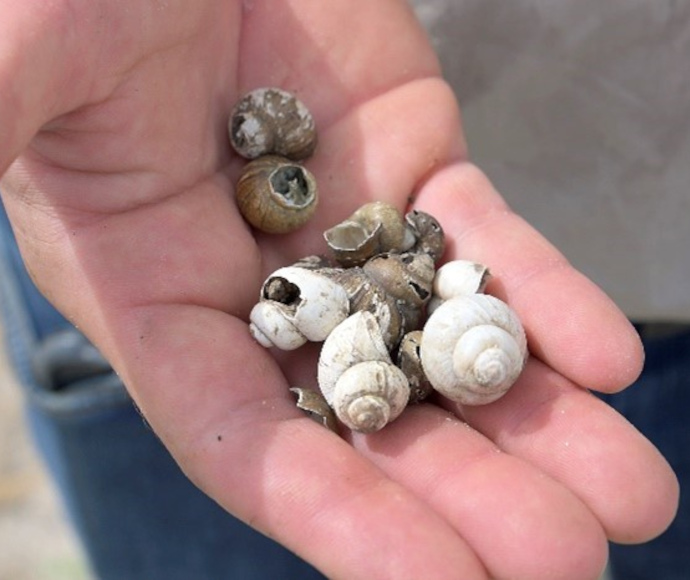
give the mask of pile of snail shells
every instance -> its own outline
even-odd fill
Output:
[[[312,155],[317,146],[317,132],[313,116],[304,104],[292,94],[279,88],[269,87],[252,90],[239,100],[231,113],[228,124],[228,131],[230,142],[235,152],[249,161],[244,167],[236,187],[236,203],[245,220],[258,230],[273,234],[289,233],[303,226],[314,214],[318,201],[317,185],[313,175],[301,163]]]
[[[261,289],[259,301],[250,313],[250,332],[263,347],[293,350],[308,342],[322,342],[316,375],[322,399],[306,389],[293,389],[298,395],[298,405],[333,429],[336,424],[331,414],[351,430],[367,433],[376,432],[399,416],[408,404],[418,402],[434,391],[464,405],[488,404],[505,394],[520,374],[528,356],[526,336],[516,313],[502,301],[483,292],[490,275],[486,267],[469,261],[455,260],[435,269],[443,251],[443,232],[437,221],[425,212],[413,211],[404,216],[394,207],[382,202],[372,202],[357,210],[352,216],[324,233],[331,257],[309,256],[268,276]]]
[[[525,334],[517,315],[503,301],[483,293],[490,273],[484,265],[458,260],[435,269],[444,251],[444,233],[435,217],[415,210],[404,216],[393,205],[373,201],[324,233],[331,257],[309,256],[270,275],[262,285],[259,301],[251,311],[249,328],[253,337],[264,347],[293,350],[308,342],[323,342],[316,372],[320,391],[294,387],[298,406],[336,432],[339,422],[354,430],[366,433],[377,431],[399,416],[408,404],[421,401],[434,390],[458,403],[472,405],[489,403],[504,395],[520,374],[528,356]],[[288,233],[301,227],[314,213],[319,198],[314,177],[301,163],[315,152],[317,141],[315,122],[307,107],[295,96],[279,88],[260,88],[247,93],[234,107],[228,125],[230,142],[237,153],[248,160],[238,181],[236,195],[238,207],[246,221],[259,230],[269,233]]]

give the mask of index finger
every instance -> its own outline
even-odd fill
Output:
[[[417,198],[417,207],[441,218],[449,240],[448,257],[471,259],[488,265],[494,275],[489,291],[505,300],[518,311],[526,329],[531,353],[579,385],[601,391],[612,392],[626,387],[639,375],[644,358],[641,342],[631,323],[603,291],[571,266],[563,255],[525,221],[512,212],[482,172],[470,163],[458,162],[433,175],[420,189]]]

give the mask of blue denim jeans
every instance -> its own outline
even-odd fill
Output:
[[[27,396],[29,421],[39,448],[54,477],[95,572],[101,580],[222,580],[315,579],[324,577],[283,548],[228,515],[189,482],[136,411],[120,382],[74,334],[69,324],[40,296],[25,273],[4,214],[0,216],[0,303],[10,355]],[[646,369],[637,383],[625,392],[604,398],[630,419],[668,458],[683,484],[690,480],[690,353],[690,331],[680,331],[665,337],[645,337],[645,327],[641,327],[647,353]],[[669,530],[656,540],[640,546],[611,546],[611,565],[615,580],[677,580],[690,578],[690,501],[682,495],[679,516]]]
[[[603,397],[625,416],[658,447],[674,469],[680,481],[681,491],[679,512],[675,520],[666,532],[656,539],[641,546],[629,546],[611,545],[610,558],[612,572],[615,580],[688,580],[690,576],[690,499],[685,491],[690,485],[690,330],[686,325],[668,329],[658,336],[657,325],[639,325],[639,329],[646,349],[646,363],[642,375],[634,385],[619,394]]]
[[[94,572],[100,580],[316,580],[324,577],[290,552],[229,515],[190,483],[135,409],[122,384],[93,349],[38,293],[24,270],[4,213],[0,212],[0,305],[9,354],[26,395],[29,422],[37,445],[54,478]]]

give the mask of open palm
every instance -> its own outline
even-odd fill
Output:
[[[43,292],[103,350],[154,428],[190,478],[229,511],[286,545],[335,579],[596,578],[606,557],[606,540],[639,542],[660,532],[671,520],[677,501],[676,481],[663,459],[630,425],[583,388],[612,391],[625,387],[639,372],[643,354],[632,328],[607,298],[507,207],[479,170],[467,162],[454,96],[440,78],[436,60],[404,1],[336,0],[61,1],[0,3],[0,163],[4,200],[30,272]],[[519,382],[503,400],[484,408],[420,405],[377,434],[340,439],[296,411],[288,385],[314,386],[314,368],[304,364],[281,365],[249,336],[245,319],[266,273],[302,256],[323,251],[321,232],[369,199],[385,199],[404,209],[413,196],[415,207],[438,216],[448,236],[447,258],[465,257],[488,264],[497,278],[489,290],[507,300],[522,316],[534,356]],[[231,155],[226,138],[226,116],[240,93],[261,86],[280,86],[296,93],[313,111],[319,128],[320,148],[308,164],[319,182],[322,202],[313,221],[297,233],[278,237],[253,233],[237,213],[232,188],[242,162]]]

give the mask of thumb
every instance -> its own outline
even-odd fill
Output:
[[[85,70],[88,53],[84,51],[89,26],[81,26],[74,15],[69,13],[64,2],[45,2],[30,0],[19,3],[3,3],[0,13],[0,174],[4,174],[9,165],[26,147],[38,130],[51,119],[69,111],[86,91],[88,80]]]

